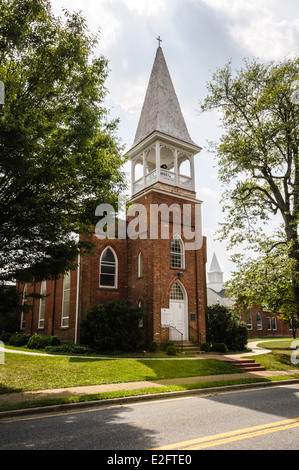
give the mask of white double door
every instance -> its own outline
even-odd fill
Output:
[[[169,322],[170,326],[169,333],[169,340],[175,341],[188,340],[188,327],[187,310],[186,301],[182,300],[170,300],[169,317]]]

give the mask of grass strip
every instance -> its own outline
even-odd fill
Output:
[[[200,383],[173,385],[148,388],[141,388],[133,390],[124,390],[98,393],[96,394],[88,394],[64,397],[50,398],[45,398],[37,400],[15,403],[0,404],[0,412],[21,409],[29,409],[46,406],[67,404],[82,403],[90,401],[129,397],[152,394],[172,392],[210,388],[228,385],[247,384],[258,382],[266,382],[270,380],[266,378],[243,378],[245,379],[226,380]]]

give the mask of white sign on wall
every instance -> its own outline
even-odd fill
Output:
[[[168,308],[161,308],[161,326],[165,328],[169,327],[169,323],[170,309]]]

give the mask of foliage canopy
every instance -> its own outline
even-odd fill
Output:
[[[206,337],[208,342],[212,344],[219,343],[224,343],[230,351],[240,351],[245,349],[247,343],[248,335],[247,329],[245,324],[241,319],[239,313],[226,307],[225,307],[218,304],[206,307]]]
[[[0,79],[5,83],[5,102],[0,108],[0,280],[18,279],[24,281],[51,279],[73,268],[78,250],[78,235],[87,232],[94,223],[95,207],[102,202],[113,203],[125,180],[120,170],[123,163],[120,144],[115,134],[118,122],[110,120],[105,104],[106,90],[105,83],[108,73],[108,61],[101,55],[95,56],[95,50],[99,41],[99,34],[90,32],[81,13],[70,13],[64,9],[64,18],[55,17],[51,11],[51,3],[47,0],[5,0],[0,3]]]
[[[246,60],[240,70],[234,71],[231,62],[216,71],[208,86],[209,94],[202,106],[203,111],[218,109],[223,128],[223,134],[219,142],[215,147],[219,164],[219,175],[224,187],[223,198],[223,209],[226,214],[225,222],[221,225],[221,237],[230,240],[232,246],[238,246],[244,242],[251,249],[255,249],[258,253],[267,254],[278,245],[283,244],[286,248],[286,254],[292,261],[292,273],[291,280],[297,317],[299,314],[299,249],[298,232],[299,210],[299,104],[294,86],[299,76],[299,57],[278,63],[271,62],[263,64],[255,60]]]

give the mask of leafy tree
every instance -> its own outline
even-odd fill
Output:
[[[226,307],[217,304],[206,307],[206,337],[208,342],[212,344],[220,343],[224,343],[230,351],[244,350],[246,346],[248,338],[248,334],[246,326],[237,312]]]
[[[291,280],[297,316],[299,316],[299,248],[298,231],[299,209],[299,162],[298,158],[299,138],[299,106],[294,86],[299,75],[299,59],[286,59],[280,63],[259,63],[255,60],[245,62],[243,67],[235,72],[230,61],[225,67],[216,71],[212,80],[208,85],[209,93],[202,106],[203,111],[218,109],[224,131],[219,143],[215,147],[218,159],[220,180],[225,187],[223,199],[226,218],[221,228],[221,238],[229,238],[232,246],[246,242],[248,247],[255,249],[258,253],[269,254],[277,245],[285,244],[287,256],[292,262]],[[275,223],[279,216],[277,227],[271,234],[269,222]]]
[[[266,256],[260,256],[256,259],[248,260],[245,264],[242,258],[238,256],[234,258],[237,264],[237,268],[232,277],[226,284],[227,294],[234,299],[235,304],[243,311],[246,312],[247,308],[256,305],[265,306],[271,313],[279,315],[282,320],[289,325],[292,330],[294,339],[296,336],[296,331],[299,326],[299,321],[297,315],[293,288],[292,287],[293,267],[294,261],[289,258],[283,246],[277,246],[273,251]]]
[[[101,352],[110,351],[132,351],[136,350],[142,346],[144,342],[144,331],[138,324],[145,314],[144,308],[132,305],[131,301],[125,300],[108,302],[105,306],[101,304],[90,309],[82,320],[81,324],[80,337],[81,343]]]
[[[0,285],[0,334],[5,331],[5,332],[14,333],[19,330],[19,315],[22,310],[19,294],[15,290],[14,286],[4,285]]]
[[[0,280],[17,279],[24,281],[51,279],[73,268],[78,250],[89,247],[88,243],[78,243],[78,235],[89,231],[94,223],[95,208],[100,202],[114,203],[117,195],[124,183],[124,177],[120,170],[123,163],[120,144],[115,134],[119,122],[110,120],[104,101],[107,93],[105,82],[108,72],[108,61],[101,55],[95,57],[94,52],[100,36],[90,32],[81,14],[64,11],[64,18],[55,17],[51,11],[51,3],[47,0],[5,0],[0,2],[0,79],[5,83],[5,104],[0,107]]]

